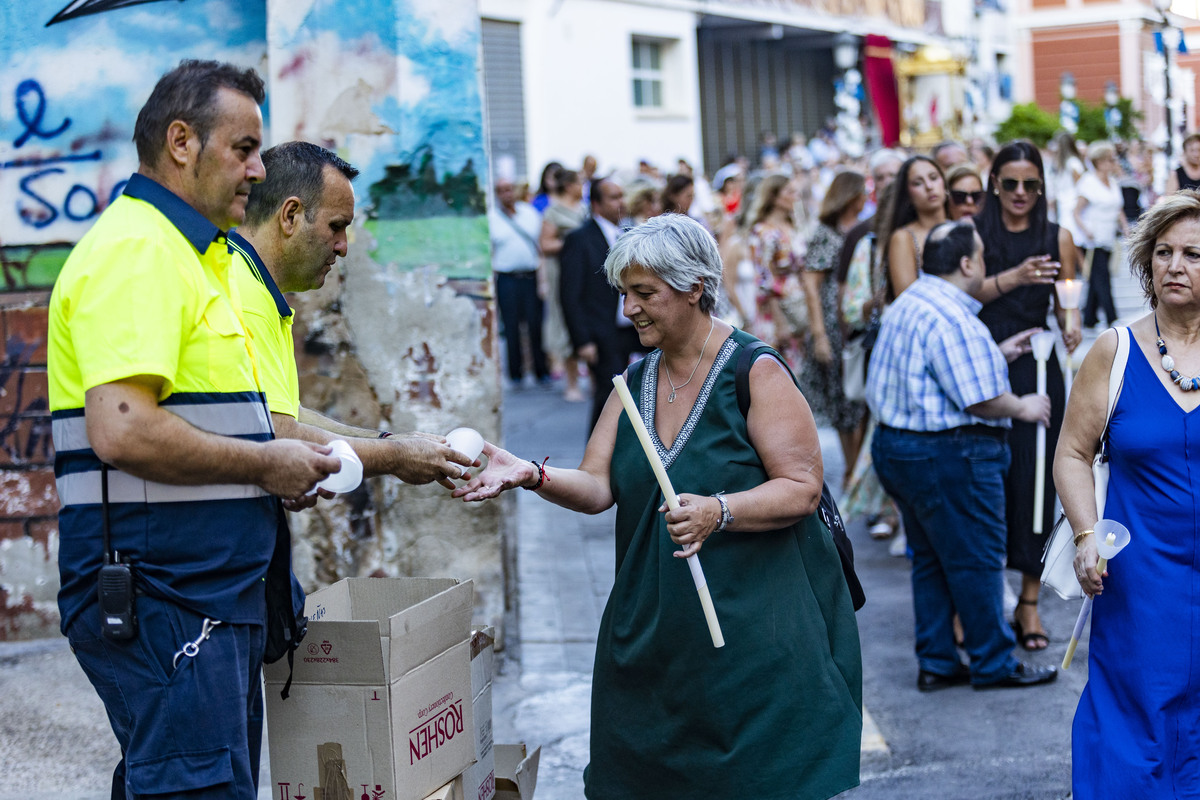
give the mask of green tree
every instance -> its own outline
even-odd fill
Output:
[[[1106,107],[1103,103],[1094,104],[1080,103],[1080,120],[1077,138],[1082,141],[1089,142],[1110,139],[1105,117]],[[1126,141],[1141,138],[1134,122],[1143,118],[1143,114],[1133,109],[1130,98],[1120,98],[1116,106],[1122,113],[1122,121],[1116,132],[1117,138]]]
[[[1010,117],[997,127],[996,140],[1002,144],[1015,139],[1028,139],[1040,148],[1044,147],[1060,128],[1058,115],[1044,110],[1033,103],[1015,105]],[[1079,101],[1080,119],[1076,139],[1085,142],[1107,140],[1109,136],[1105,119],[1105,107],[1103,103],[1092,104]],[[1122,121],[1117,131],[1117,138],[1128,141],[1139,139],[1140,135],[1135,123],[1144,117],[1142,112],[1134,110],[1130,98],[1120,98],[1117,105],[1122,113]]]
[[[1033,102],[1014,105],[1011,116],[998,126],[996,132],[997,143],[1003,144],[1016,139],[1028,139],[1040,148],[1044,148],[1059,127],[1058,117],[1043,110]]]

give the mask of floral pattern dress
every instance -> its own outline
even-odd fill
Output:
[[[867,410],[864,401],[847,401],[843,390],[842,371],[842,350],[844,345],[838,308],[838,286],[834,273],[844,240],[843,235],[830,226],[819,224],[808,243],[805,264],[806,271],[823,273],[824,277],[820,293],[820,302],[823,321],[833,358],[829,364],[821,364],[813,355],[813,341],[811,332],[808,336],[806,348],[809,355],[801,367],[799,378],[804,395],[818,421],[829,424],[839,431],[853,431],[862,421]]]
[[[798,277],[802,262],[795,250],[791,231],[760,222],[751,229],[748,239],[750,255],[756,275],[755,279],[757,290],[756,316],[749,332],[772,345],[783,355],[793,369],[798,367],[802,353],[801,336],[806,325],[801,312],[804,307],[804,293]],[[779,319],[785,307],[792,310],[791,318]],[[791,330],[788,335],[780,335],[781,328]]]

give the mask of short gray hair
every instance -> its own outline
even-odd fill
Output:
[[[905,156],[901,153],[893,149],[884,148],[875,151],[869,158],[868,166],[869,170],[873,176],[882,167],[886,164],[894,162],[901,165],[905,160]]]
[[[722,261],[714,238],[700,223],[683,214],[662,214],[620,235],[610,252],[604,264],[609,284],[620,291],[624,272],[631,267],[640,266],[652,272],[677,291],[687,292],[700,282],[704,290],[698,305],[701,312],[712,313],[716,308],[722,272]]]

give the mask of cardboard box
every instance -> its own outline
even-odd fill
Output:
[[[495,772],[493,747],[492,698],[492,681],[494,661],[494,627],[473,632],[471,642],[471,676],[476,762],[463,772],[462,781],[464,800],[492,800],[495,794]]]
[[[419,800],[458,775],[475,760],[470,657],[470,622],[473,604],[473,583],[448,579],[346,579],[308,596],[306,612],[310,619],[308,633],[295,655],[293,681],[288,700],[279,696],[288,673],[286,658],[264,668],[271,774],[275,796],[295,795],[307,788],[313,800]]]
[[[423,800],[464,800],[463,793],[463,785],[462,776],[458,776],[452,781],[444,785],[437,790],[423,798]]]
[[[540,755],[540,746],[527,756],[525,744],[509,745],[496,744],[494,749],[496,776],[496,800],[532,800],[536,786],[537,774]]]
[[[527,758],[525,745],[494,745],[496,765],[495,769],[494,796],[497,800],[533,800],[540,757],[540,746]],[[464,773],[427,796],[422,800],[471,800],[470,792],[464,789]]]

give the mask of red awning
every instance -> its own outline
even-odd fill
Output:
[[[865,82],[881,130],[883,145],[891,147],[899,143],[900,129],[900,115],[898,90],[892,63],[892,45],[887,36],[868,34],[865,38],[864,56]]]

